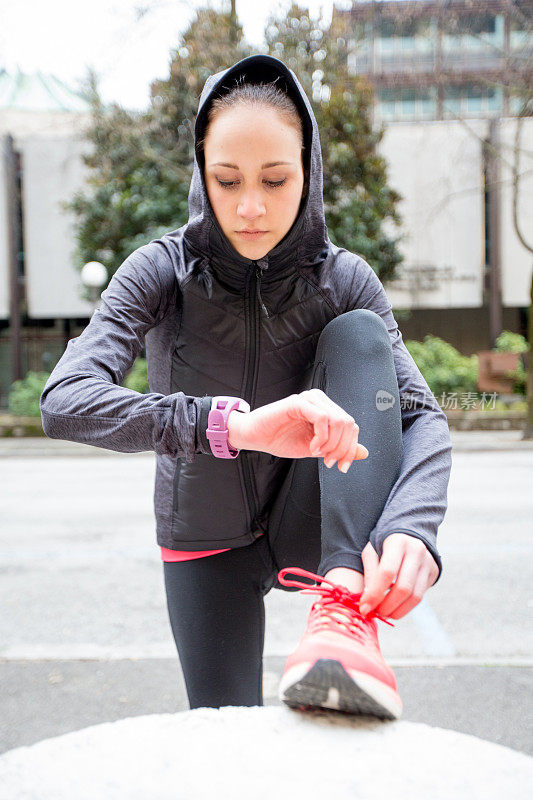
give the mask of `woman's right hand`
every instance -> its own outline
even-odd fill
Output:
[[[353,418],[318,388],[313,388],[263,406],[247,413],[232,411],[228,417],[229,445],[236,448],[260,451],[287,458],[322,457],[329,468],[336,462],[345,473],[353,461],[368,457],[368,450],[358,442],[359,427]]]

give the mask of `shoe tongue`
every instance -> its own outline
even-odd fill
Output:
[[[329,611],[327,615],[329,617],[335,617],[340,620],[346,622],[347,620],[348,615],[344,613],[342,613],[338,611]],[[326,616],[326,614],[323,614],[323,616]]]
[[[349,607],[336,608],[329,604],[324,606],[319,603],[318,606],[318,613],[320,617],[329,618],[334,617],[344,622],[351,620],[355,615],[354,610]]]
[[[358,614],[359,607],[356,603],[357,608],[354,608],[349,605],[344,605],[339,599],[337,609],[333,604],[329,603],[322,605],[319,599],[317,602],[319,618],[335,617],[345,623],[354,618],[359,622],[363,621],[371,624],[375,624],[373,619]]]

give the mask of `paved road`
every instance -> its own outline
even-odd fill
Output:
[[[4,689],[0,701],[0,752],[94,724],[136,715],[188,709],[183,680],[167,617],[161,560],[155,539],[152,499],[155,462],[153,454],[118,454],[83,445],[46,439],[0,439],[0,470],[3,492],[0,501],[0,566],[3,578],[0,588],[3,612],[0,622],[0,675]],[[468,733],[533,755],[532,716],[533,660],[531,626],[533,603],[532,483],[533,443],[522,441],[520,432],[456,432],[451,432],[454,447],[447,516],[439,531],[439,548],[445,565],[442,577],[412,612],[391,626],[379,624],[382,653],[395,672],[404,705],[403,719],[431,724]],[[276,692],[285,659],[304,629],[308,609],[314,597],[274,590],[266,597],[267,619],[264,665],[265,705],[277,704]]]

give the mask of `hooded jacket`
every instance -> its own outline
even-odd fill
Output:
[[[274,81],[296,101],[304,124],[304,168],[309,186],[293,225],[282,240],[262,258],[253,260],[241,255],[226,238],[212,210],[203,176],[203,152],[197,146],[189,195],[189,222],[136,249],[124,260],[101,295],[101,301],[81,335],[71,339],[45,385],[39,402],[45,435],[122,452],[155,451],[156,457],[154,504],[157,543],[166,549],[198,551],[247,545],[266,532],[271,505],[292,460],[243,449],[235,460],[217,459],[211,452],[205,429],[213,395],[225,394],[245,398],[253,409],[310,388],[315,351],[321,331],[334,317],[356,308],[368,308],[384,318],[391,341],[402,409],[402,467],[369,540],[381,559],[384,537],[398,531],[423,540],[442,572],[442,565],[436,544],[437,530],[447,509],[447,488],[451,465],[451,444],[447,420],[405,345],[379,277],[362,257],[330,242],[324,216],[322,158],[317,124],[311,105],[294,72],[279,59],[257,53],[208,78],[201,94],[195,126],[195,144],[204,134],[207,109],[215,96],[231,88],[236,81]],[[119,385],[145,345],[150,392],[142,394]]]

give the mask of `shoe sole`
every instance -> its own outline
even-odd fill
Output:
[[[332,659],[318,659],[309,670],[309,664],[295,665],[284,674],[279,685],[278,696],[279,700],[294,708],[318,707],[358,714],[376,716],[383,719],[397,719],[401,716],[403,704],[397,693],[366,673],[352,670],[349,674],[339,661]]]

